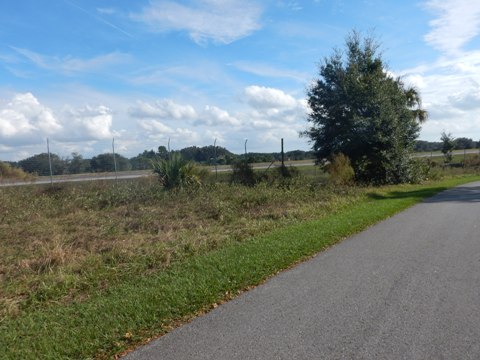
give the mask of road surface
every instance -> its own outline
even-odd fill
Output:
[[[250,291],[139,349],[126,356],[127,360],[166,359],[418,359],[480,359],[480,181],[444,192],[348,239],[302,264],[273,278],[263,285]]]

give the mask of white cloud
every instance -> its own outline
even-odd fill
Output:
[[[426,42],[435,48],[445,53],[452,54],[459,52],[465,44],[466,44],[480,33],[480,2],[469,0],[430,0],[424,5],[438,16],[428,24],[433,28],[425,37]]]
[[[155,120],[141,120],[143,121],[139,121],[139,123],[140,127],[148,133],[151,134],[170,134],[174,131],[172,129],[159,121]]]
[[[288,108],[292,108],[297,106],[297,101],[292,96],[287,94],[281,90],[277,89],[254,85],[246,87],[244,91],[247,100],[249,104],[253,107],[258,109],[277,108],[283,109]]]
[[[148,25],[151,30],[155,32],[184,31],[188,32],[190,38],[198,44],[204,43],[210,40],[218,44],[228,44],[249,35],[260,28],[259,19],[262,13],[260,6],[249,0],[202,0],[190,1],[189,5],[180,4],[175,2],[158,0],[152,2],[139,13],[130,15],[132,19],[143,22]]]
[[[87,105],[81,108],[66,107],[62,110],[55,111],[44,105],[31,93],[15,94],[11,101],[0,107],[0,145],[17,147],[17,151],[21,151],[22,147],[44,143],[46,136],[53,142],[61,143],[64,148],[66,143],[82,142],[84,143],[110,139],[115,136],[120,136],[121,132],[113,131],[113,111],[107,107],[102,105],[94,107]]]
[[[233,126],[238,126],[242,123],[236,118],[232,116],[226,111],[219,108],[215,106],[211,106],[207,105],[202,113],[200,118],[196,121],[196,125],[201,125],[216,126],[220,125]]]
[[[33,140],[37,142],[43,141],[42,137],[58,133],[63,127],[54,115],[51,109],[39,103],[38,99],[34,97],[31,93],[15,94],[12,100],[0,108],[0,141],[10,143],[15,141],[28,142]]]
[[[131,59],[130,55],[118,52],[114,52],[87,59],[83,59],[67,56],[62,58],[55,56],[51,56],[43,55],[27,49],[11,47],[17,52],[30,61],[38,67],[55,72],[59,72],[65,74],[70,75],[83,72],[92,72],[104,69],[116,64],[119,64],[129,62]]]
[[[67,140],[77,139],[86,140],[99,140],[110,139],[115,136],[119,135],[119,133],[112,130],[113,120],[112,110],[107,107],[102,105],[95,107],[87,105],[79,109],[67,109],[64,113],[64,122],[69,124],[67,128],[67,125],[61,137]]]
[[[196,132],[188,128],[183,128],[179,127],[175,128],[170,127],[157,120],[140,120],[138,123],[145,136],[150,140],[166,145],[169,140],[171,141],[172,148],[178,148],[197,145],[202,137]]]
[[[266,128],[277,127],[281,124],[291,124],[300,123],[304,124],[308,108],[307,103],[305,99],[296,99],[292,96],[279,89],[256,86],[248,86],[244,92],[248,103],[253,109],[246,115],[252,119],[253,126],[257,128]]]
[[[189,120],[198,116],[194,108],[190,105],[185,105],[179,104],[170,99],[162,99],[152,103],[137,101],[136,106],[132,107],[129,111],[132,116],[136,118],[153,118],[167,120]]]

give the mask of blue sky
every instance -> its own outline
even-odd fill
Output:
[[[110,150],[113,136],[120,153],[128,156],[169,143],[174,150],[193,145],[202,146],[216,143],[235,152],[242,152],[244,141],[248,138],[248,150],[258,152],[279,151],[280,138],[284,138],[287,150],[310,148],[307,139],[298,137],[298,133],[307,127],[305,94],[310,82],[317,77],[318,63],[336,47],[342,48],[345,37],[353,28],[366,34],[373,30],[383,46],[383,55],[392,73],[420,90],[424,106],[430,113],[430,119],[422,128],[420,139],[438,141],[441,131],[480,140],[480,2],[467,0],[381,1],[374,0],[354,1],[197,0],[183,1],[143,0],[133,1],[105,0],[4,0],[0,5],[0,160],[18,160],[46,150],[46,137],[50,139],[52,151],[64,157],[76,151],[87,157]]]

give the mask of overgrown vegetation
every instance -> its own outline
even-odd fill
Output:
[[[0,341],[4,358],[106,358],[147,338],[166,331],[172,323],[209,308],[211,304],[232,296],[238,291],[258,283],[273,273],[372,223],[448,186],[475,178],[461,178],[435,185],[372,188],[328,185],[314,168],[315,178],[301,175],[311,171],[307,166],[290,186],[284,186],[276,170],[271,170],[273,180],[258,183],[253,187],[226,183],[216,183],[178,191],[166,191],[155,177],[131,181],[76,183],[41,187],[2,188],[0,207]],[[464,169],[448,169],[460,172]]]
[[[7,163],[0,161],[0,182],[3,180],[26,180],[33,179],[33,175],[32,174],[28,174],[21,169],[19,168],[14,167]]]
[[[355,174],[353,169],[349,158],[341,153],[339,153],[333,157],[332,161],[325,166],[326,170],[330,175],[330,181],[337,185],[352,185],[353,183]]]
[[[202,184],[202,179],[206,178],[208,174],[206,168],[200,168],[192,162],[184,159],[180,153],[170,153],[167,158],[157,158],[152,160],[153,168],[153,172],[158,175],[160,182],[166,189],[183,188],[189,188],[199,186]]]

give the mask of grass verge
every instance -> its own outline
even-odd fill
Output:
[[[423,185],[404,185],[369,189],[352,204],[341,207],[317,220],[308,221],[264,234],[243,242],[229,243],[219,249],[174,263],[166,270],[146,276],[133,276],[104,290],[99,289],[85,300],[76,299],[70,303],[53,303],[36,309],[32,308],[16,317],[6,319],[0,323],[0,345],[5,359],[69,358],[109,358],[150,338],[166,332],[173,326],[211,308],[215,304],[231,297],[249,287],[257,285],[273,274],[311,256],[334,243],[447,188],[479,179],[470,175]]]

